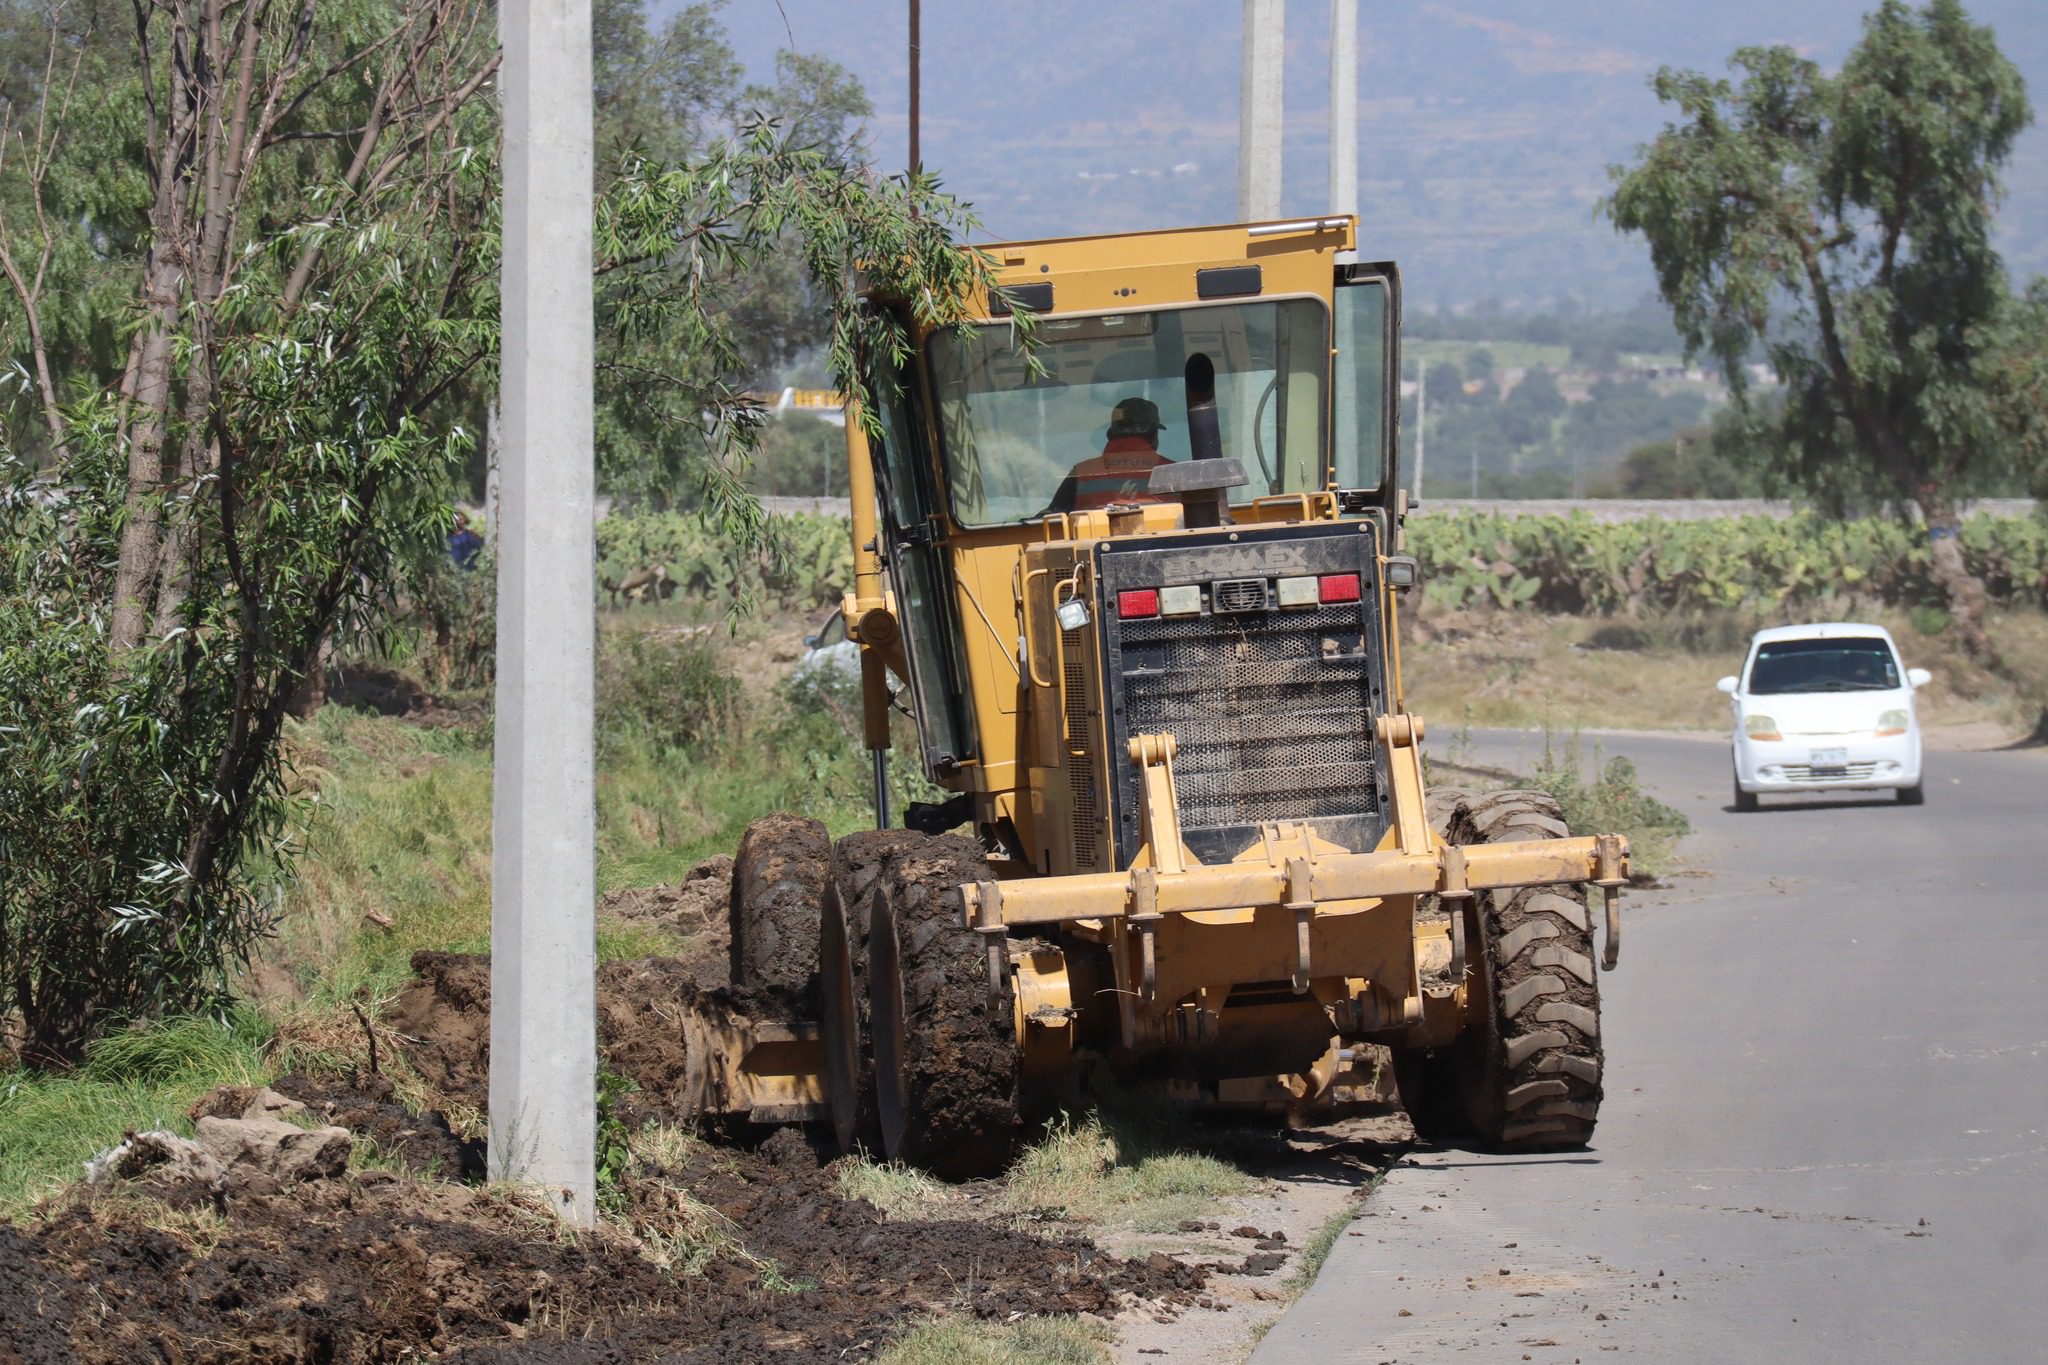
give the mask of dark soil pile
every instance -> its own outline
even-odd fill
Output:
[[[602,1066],[632,1080],[637,1088],[621,1106],[620,1117],[630,1125],[649,1118],[678,1123],[698,1116],[666,1101],[691,1093],[686,1080],[693,1068],[681,1015],[690,1010],[741,1012],[772,1018],[791,1017],[798,1012],[791,1002],[768,994],[701,986],[710,964],[695,955],[689,958],[652,957],[607,963],[599,968],[597,986],[598,1021]],[[488,956],[421,952],[410,960],[416,976],[400,990],[385,1018],[400,1035],[408,1061],[434,1091],[484,1110],[488,1103],[490,972]]]
[[[458,1136],[438,1111],[414,1114],[395,1101],[393,1084],[383,1076],[364,1076],[348,1082],[294,1073],[274,1081],[272,1089],[307,1106],[316,1120],[348,1128],[371,1141],[380,1153],[415,1174],[464,1181],[482,1180],[486,1172],[484,1142]]]
[[[1050,1242],[1020,1231],[975,1222],[884,1222],[865,1201],[846,1201],[791,1129],[786,1134],[759,1154],[702,1148],[690,1167],[630,1176],[624,1191],[627,1219],[643,1231],[688,1239],[717,1224],[738,1238],[693,1275],[662,1267],[628,1235],[610,1227],[567,1239],[544,1214],[506,1194],[371,1172],[298,1186],[284,1195],[228,1195],[223,1223],[190,1231],[149,1225],[134,1200],[75,1197],[26,1230],[0,1224],[0,1362],[173,1360],[195,1362],[374,1361],[430,1354],[454,1361],[731,1361],[869,1358],[914,1318],[939,1309],[1005,1318],[1015,1314],[1111,1313],[1133,1298],[1185,1304],[1202,1285],[1202,1271],[1156,1256],[1140,1263],[1103,1255],[1086,1242]]]
[[[706,985],[724,980],[724,960],[728,952],[728,906],[735,859],[726,855],[717,855],[693,865],[678,884],[624,889],[608,893],[598,902],[598,915],[630,923],[655,925],[696,939],[700,935],[715,935],[720,970],[716,978],[697,973]]]

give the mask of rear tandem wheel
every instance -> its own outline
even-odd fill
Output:
[[[975,840],[944,834],[891,854],[872,900],[868,977],[877,1110],[886,1155],[954,1180],[998,1174],[1011,1156],[1018,1129],[1021,1061],[1015,1037],[1014,997],[1008,981],[991,1001],[983,937],[963,925],[959,886],[987,878],[987,860]]]

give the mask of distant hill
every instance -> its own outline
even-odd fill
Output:
[[[1609,163],[1626,158],[1663,123],[1645,79],[1661,63],[1721,71],[1741,44],[1785,42],[1833,64],[1859,36],[1863,0],[1789,4],[1752,0],[1678,6],[1653,0],[1551,0],[1540,7],[1508,0],[1430,0],[1414,5],[1361,4],[1360,181],[1367,253],[1401,260],[1414,302],[1458,306],[1491,298],[1518,309],[1569,298],[1597,308],[1627,307],[1652,286],[1644,248],[1591,218]],[[924,160],[979,211],[990,237],[1032,237],[1233,219],[1241,4],[1231,0],[1165,5],[1127,0],[1039,0],[1013,5],[924,0]],[[873,134],[880,164],[900,165],[905,134],[905,0],[730,0],[722,15],[743,62],[764,75],[788,42],[847,64],[863,80],[878,111]],[[1327,0],[1295,0],[1289,5],[1287,213],[1326,209]],[[2048,273],[2048,128],[2028,132],[2010,169],[2000,243],[2016,274]],[[1982,0],[1970,8],[2027,76],[2037,105],[2048,105],[2048,7],[2039,0]]]

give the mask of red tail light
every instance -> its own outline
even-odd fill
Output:
[[[1357,573],[1323,575],[1319,581],[1319,600],[1324,605],[1359,602],[1360,598],[1360,577]]]
[[[1117,598],[1118,616],[1125,619],[1151,617],[1159,614],[1159,595],[1157,589],[1121,590]]]

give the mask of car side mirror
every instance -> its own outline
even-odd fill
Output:
[[[1730,675],[1720,678],[1716,685],[1718,690],[1722,693],[1732,695],[1736,692],[1738,685],[1738,677]]]
[[[1932,675],[1929,670],[1922,668],[1912,668],[1907,671],[1907,680],[1910,687],[1917,688],[1923,687],[1931,683]]]

